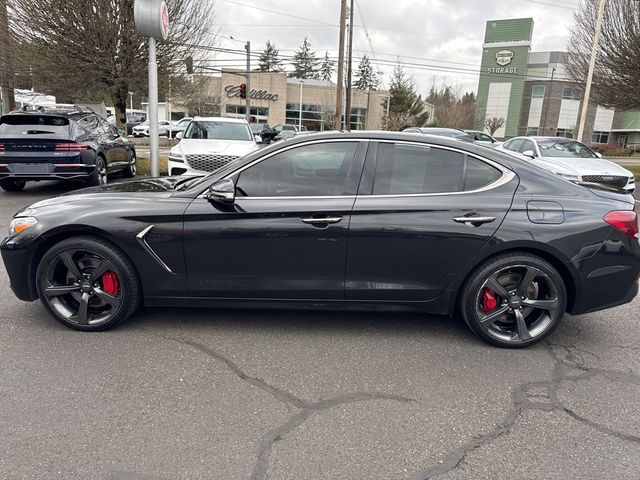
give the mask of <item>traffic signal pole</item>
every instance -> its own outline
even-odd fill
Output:
[[[245,97],[246,105],[246,118],[248,123],[250,123],[250,116],[251,118],[250,109],[250,96],[251,92],[250,75],[250,41],[247,41],[245,48],[247,53],[246,62],[246,99]]]

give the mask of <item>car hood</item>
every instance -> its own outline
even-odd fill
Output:
[[[183,139],[178,144],[172,148],[171,153],[175,153],[184,155],[201,154],[217,154],[235,156],[242,156],[254,151],[258,148],[256,143],[252,141],[222,140]]]
[[[629,176],[630,172],[616,163],[604,159],[596,158],[577,158],[555,157],[539,157],[531,161],[535,164],[538,163],[545,168],[551,169],[555,166],[564,173],[573,173],[581,176],[588,175],[604,175]]]
[[[40,201],[31,205],[20,212],[24,216],[26,210],[37,209],[44,207],[68,205],[69,206],[81,208],[84,204],[84,200],[90,200],[103,199],[110,202],[117,201],[123,201],[128,198],[138,197],[142,196],[147,197],[151,195],[159,195],[166,197],[173,194],[175,184],[186,177],[172,177],[150,178],[81,189],[66,193],[60,196]]]

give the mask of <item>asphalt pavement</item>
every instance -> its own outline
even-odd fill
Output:
[[[490,347],[472,335],[461,320],[411,314],[181,309],[143,309],[114,331],[99,333],[74,332],[53,321],[38,303],[23,303],[12,296],[3,267],[0,277],[0,479],[108,479],[112,480],[231,479],[638,479],[640,467],[640,299],[612,310],[566,318],[548,341],[523,351]],[[70,190],[68,186],[43,182],[18,193],[0,193],[0,230],[5,233],[12,214],[26,204]]]

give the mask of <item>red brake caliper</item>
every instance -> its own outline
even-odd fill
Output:
[[[115,296],[119,295],[120,291],[120,287],[118,278],[116,273],[112,271],[107,271],[101,275],[101,279],[103,291],[111,295]]]
[[[488,288],[484,288],[481,293],[481,307],[484,312],[487,313],[491,311],[496,308],[498,303],[494,292]]]

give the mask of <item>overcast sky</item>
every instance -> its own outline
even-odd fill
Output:
[[[478,75],[473,73],[479,69],[486,20],[532,17],[534,21],[532,51],[565,50],[569,29],[573,23],[573,15],[581,0],[356,0],[354,40],[354,69],[362,55],[366,54],[380,62],[373,67],[383,72],[384,87],[388,85],[393,62],[399,60],[420,65],[404,69],[413,77],[419,92],[424,95],[434,82],[458,85],[462,91],[477,91]],[[314,50],[322,57],[327,50],[331,57],[337,57],[340,0],[210,0],[214,5],[217,25],[220,29],[219,45],[226,48],[243,49],[241,41],[251,41],[253,50],[262,51],[267,40],[275,44],[283,55],[292,55],[307,35]],[[239,66],[240,56],[219,55],[217,64]],[[370,42],[366,38],[364,26],[368,30]]]

